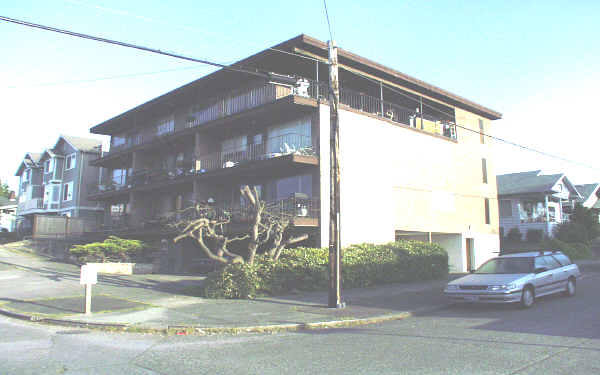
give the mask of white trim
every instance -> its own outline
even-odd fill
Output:
[[[66,155],[64,159],[65,159],[64,171],[66,171],[74,169],[77,165],[77,152],[76,152]],[[70,168],[67,168],[67,163],[69,159],[69,158],[73,157],[72,161],[71,166]]]

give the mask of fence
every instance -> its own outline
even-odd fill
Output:
[[[64,238],[84,235],[84,234],[98,231],[99,225],[98,221],[95,219],[73,218],[62,216],[55,216],[35,215],[34,220],[32,237],[36,239]]]

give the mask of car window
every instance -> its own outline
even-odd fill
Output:
[[[523,257],[508,257],[506,258],[493,258],[482,265],[475,273],[482,274],[521,274],[534,272],[532,268],[533,263],[531,258]]]
[[[535,260],[535,267],[536,269],[542,267],[550,268],[546,262],[545,257],[536,257]]]
[[[544,256],[544,259],[549,269],[561,268],[561,264],[555,259],[551,256]]]
[[[570,265],[571,263],[570,259],[565,255],[563,254],[554,254],[553,257],[563,266]]]

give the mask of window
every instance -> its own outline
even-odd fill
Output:
[[[65,170],[69,170],[75,168],[76,164],[76,153],[75,153],[68,155],[65,160]]]
[[[563,254],[554,254],[553,257],[560,262],[562,266],[570,265],[571,263],[571,262],[567,256]]]
[[[485,216],[485,224],[490,224],[490,217],[489,202],[489,198],[485,198],[484,202]]]
[[[487,168],[486,158],[482,158],[482,169],[483,183],[486,184],[488,183]]]
[[[548,209],[549,221],[552,222],[556,222],[556,208],[553,206],[549,206]]]
[[[49,173],[53,172],[54,168],[54,159],[52,158],[47,160],[44,163],[44,173]]]
[[[267,145],[268,153],[289,153],[312,146],[311,135],[311,121],[310,117],[305,117],[300,119],[268,128]]]
[[[24,174],[23,175],[23,182],[26,182],[30,180],[31,172],[31,170],[30,169],[26,169]]]
[[[549,268],[550,269],[560,268],[561,266],[561,265],[554,257],[550,256],[544,256],[545,261]]]
[[[122,135],[118,135],[116,136],[112,136],[111,140],[113,148],[114,147],[116,147],[124,145],[126,142],[126,137]]]
[[[120,187],[126,184],[127,176],[127,170],[125,169],[114,169],[112,172],[112,182],[115,186],[116,187]]]
[[[482,119],[479,119],[479,124],[480,140],[481,144],[484,144],[485,142],[484,123]]]
[[[512,211],[512,201],[510,200],[501,200],[500,203],[500,216],[503,217],[511,217],[513,216]]]
[[[63,195],[62,200],[66,202],[67,201],[71,201],[73,198],[73,182],[70,182],[63,185]]]
[[[162,135],[166,134],[171,133],[174,131],[174,118],[171,116],[160,121],[157,125],[157,135]]]
[[[279,179],[271,181],[266,187],[266,201],[272,201],[290,198],[295,193],[301,193],[305,194],[309,197],[312,197],[312,174],[305,174],[307,175],[293,176]]]

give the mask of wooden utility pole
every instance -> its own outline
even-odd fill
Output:
[[[329,41],[328,45],[329,49],[329,93],[330,115],[330,209],[329,232],[329,297],[328,306],[331,308],[341,308],[345,305],[342,301],[341,294],[341,262],[340,225],[340,175],[339,152],[339,119],[338,115],[339,95],[338,63],[337,54],[337,48],[334,41]]]

